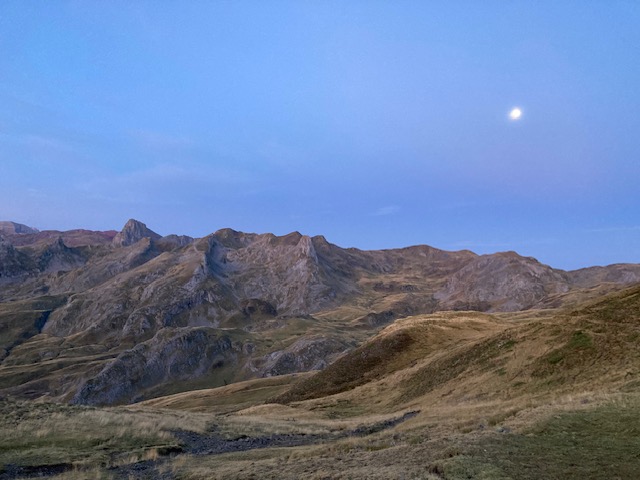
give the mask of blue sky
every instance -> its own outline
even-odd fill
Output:
[[[0,217],[45,229],[118,229],[132,216],[162,234],[176,233],[202,236],[224,227],[255,232],[322,234],[337,245],[373,249],[425,244],[449,250],[469,249],[481,254],[511,249],[563,269],[622,262],[640,262],[640,3],[633,1],[428,1],[184,1],[120,2],[3,0],[0,4]],[[516,105],[524,111],[521,120],[510,121],[507,113]]]

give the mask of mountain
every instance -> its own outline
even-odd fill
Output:
[[[445,310],[473,310],[481,312],[505,312],[569,306],[640,281],[640,264],[617,265],[566,272],[509,251],[481,256],[468,251],[449,252],[426,246],[376,251],[339,248],[321,236],[256,234],[223,229],[199,239],[178,235],[161,236],[132,218],[120,232],[52,231],[7,234],[0,242],[0,393],[23,398],[49,398],[81,404],[108,404],[129,403],[195,388],[214,387],[243,380],[325,368],[395,319]]]
[[[0,234],[8,235],[15,234],[33,234],[38,233],[38,230],[31,227],[21,224],[9,221],[0,221]]]
[[[134,219],[129,219],[124,227],[113,239],[113,244],[117,246],[129,246],[145,238],[149,238],[156,241],[162,237],[160,235],[147,228],[145,224]]]

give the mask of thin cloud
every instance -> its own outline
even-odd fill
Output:
[[[640,226],[636,225],[634,226],[626,226],[612,227],[608,227],[589,229],[584,230],[585,232],[590,233],[602,233],[623,232],[627,232],[640,231]]]
[[[387,216],[392,215],[399,212],[400,211],[400,207],[392,205],[390,206],[385,206],[378,209],[370,215],[373,216]]]

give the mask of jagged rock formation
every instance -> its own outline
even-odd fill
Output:
[[[470,251],[448,252],[425,246],[378,251],[339,248],[321,236],[309,237],[296,232],[280,237],[270,234],[253,234],[224,229],[199,239],[173,235],[162,237],[137,220],[129,220],[120,232],[93,232],[85,230],[12,233],[0,238],[0,346],[0,392],[25,397],[49,396],[60,400],[96,404],[124,403],[197,386],[215,386],[249,378],[321,368],[385,325],[401,317],[440,310],[511,311],[562,306],[640,280],[640,265],[616,265],[565,272],[512,252],[478,256]]]
[[[261,359],[264,363],[256,369],[261,377],[267,377],[314,370],[322,370],[329,364],[352,346],[343,340],[338,338],[320,336],[316,337],[303,338],[295,342],[284,350],[273,352]]]
[[[129,246],[145,238],[149,238],[156,241],[162,237],[160,235],[147,228],[145,224],[134,219],[129,219],[122,230],[113,238],[113,244],[117,246]]]

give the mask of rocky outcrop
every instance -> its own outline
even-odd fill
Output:
[[[6,280],[15,277],[23,277],[36,272],[37,268],[33,259],[24,253],[18,250],[2,236],[0,236],[0,281]]]
[[[240,303],[242,314],[248,317],[264,316],[275,317],[278,313],[275,307],[270,303],[260,299],[248,299]]]
[[[274,352],[268,355],[263,359],[264,363],[257,369],[260,376],[266,377],[313,370],[321,370],[331,363],[340,355],[352,348],[347,342],[339,338],[318,336],[298,340],[284,350]]]
[[[27,233],[8,235],[6,236],[15,247],[28,246],[40,247],[54,243],[61,237],[67,247],[97,246],[110,244],[115,236],[118,232],[112,230],[108,231],[94,231],[82,229],[73,229],[75,230],[64,231],[50,230],[40,231],[36,233]]]
[[[234,346],[228,337],[213,329],[205,328],[183,329],[162,329],[153,338],[122,353],[94,377],[86,381],[73,398],[72,403],[94,405],[130,403],[142,399],[143,392],[160,384],[201,377],[206,374],[210,374],[212,370],[221,368],[228,362],[235,362],[234,354],[242,349]]]
[[[37,263],[38,267],[41,272],[54,272],[69,271],[81,267],[86,261],[86,259],[79,250],[67,247],[61,236],[53,243],[48,245],[37,254]]]
[[[129,219],[121,231],[114,237],[113,242],[114,246],[129,246],[145,238],[148,238],[152,240],[157,240],[161,238],[160,235],[147,228],[147,226],[143,223],[134,219]]]
[[[158,248],[162,250],[171,250],[188,245],[194,242],[194,238],[184,235],[178,235],[172,234],[160,238],[157,242]]]
[[[270,234],[256,236],[250,239],[231,235],[229,231],[224,231],[218,243],[219,247],[216,256],[217,270],[225,274],[231,287],[243,298],[260,298],[272,304],[281,314],[294,315],[303,315],[333,303],[335,294],[332,290],[331,279],[326,276],[316,254],[311,238],[295,232],[280,238]],[[226,247],[238,244],[239,248]],[[214,238],[218,241],[218,235],[214,233]]]

